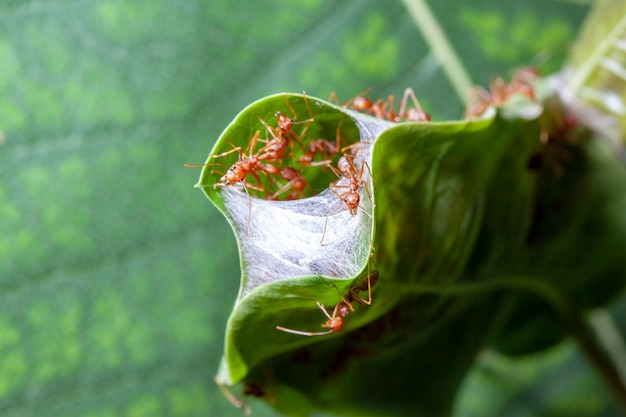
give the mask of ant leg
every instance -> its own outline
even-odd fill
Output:
[[[262,184],[256,172],[252,172],[252,173],[260,184],[259,186],[252,184],[247,183],[244,179],[241,183],[246,194],[248,199],[249,204],[248,215],[248,222],[247,226],[248,230],[248,238],[252,237],[251,236],[251,222],[252,202],[252,198],[248,190],[250,188],[256,191],[262,192],[266,191]],[[221,184],[218,183],[214,185],[214,189]]]
[[[332,317],[325,308],[323,304],[322,304],[318,301],[316,301],[317,306],[318,306],[326,316],[328,319],[332,319],[334,317],[334,313]]]
[[[276,326],[276,329],[284,332],[298,335],[307,336],[317,336],[329,334],[333,332],[334,331],[333,329],[327,330],[329,331],[317,332],[308,332],[291,329],[280,326]]]
[[[311,162],[306,165],[306,167],[312,167],[323,166],[327,166],[332,163],[332,160],[325,160],[321,161]]]
[[[327,214],[323,231],[322,237],[320,241],[320,245],[322,244],[325,238],[325,234],[327,229],[329,217],[336,212],[341,208],[341,205],[340,205]],[[335,191],[331,189],[331,191],[341,198]]]
[[[283,142],[287,142],[285,137],[279,128],[273,128],[267,124],[264,120],[257,116],[257,119],[261,122],[273,138],[269,140],[259,140],[265,143],[265,145],[257,151],[256,155],[260,156],[277,145]],[[300,143],[299,138],[294,138],[294,139]],[[280,158],[282,159],[285,155]]]
[[[334,193],[342,202],[334,209],[327,214],[323,231],[322,237],[319,244],[322,244],[325,238],[325,234],[327,229],[329,218],[330,216],[341,209],[344,198],[349,192],[349,191],[343,194],[340,194],[335,191],[335,188],[349,188],[349,185],[336,185],[332,182],[329,186],[330,191]],[[335,168],[330,165],[328,166],[339,176],[341,175],[336,168]]]
[[[369,261],[368,264],[368,274],[367,278],[368,290],[368,299],[367,301],[365,300],[361,297],[358,298],[367,305],[371,305],[372,301],[371,286],[371,276],[369,268]]]
[[[332,288],[333,286],[337,292],[339,296],[342,300],[345,305],[353,312],[356,310],[354,308],[348,299],[339,292],[339,290],[335,284],[331,284]]]
[[[249,155],[252,155],[254,152],[254,148],[256,147],[256,143],[259,138],[260,132],[258,129],[250,140],[248,145],[246,148],[247,151],[248,149]]]
[[[305,336],[316,336],[329,334],[335,331],[332,327],[327,331],[319,332],[308,332],[291,329],[280,326],[276,326],[276,329],[285,332]],[[330,315],[322,304],[318,302],[316,302],[318,306],[329,320],[329,322],[336,318],[337,311],[337,307],[335,307],[335,311],[333,312],[333,316]]]
[[[384,102],[383,107],[382,105],[383,114],[387,120],[391,121],[396,122],[398,118],[395,112],[395,99],[394,95],[389,95],[388,99]]]
[[[370,87],[349,100],[342,105],[342,107],[347,108],[356,100],[363,97],[367,94],[372,91],[372,88]]]
[[[227,142],[231,145],[232,149],[223,153],[214,155],[209,155],[209,157],[218,158],[220,158],[231,154],[235,152],[239,152],[239,160],[243,160],[243,155],[242,148],[234,145],[229,141],[227,139]],[[210,165],[205,163],[201,164],[191,164],[185,163],[184,166],[190,168],[195,168],[200,167],[207,166]]]
[[[354,159],[355,157],[359,156],[360,153],[362,153],[362,147],[366,145],[367,144],[371,144],[371,142],[369,141],[361,140],[344,147],[340,149],[340,152],[344,154],[344,156]],[[346,154],[345,151],[351,149],[353,149],[352,150],[350,154]]]
[[[339,106],[340,105],[339,102],[336,92],[332,91],[327,101],[330,103],[331,103],[335,104]]]
[[[293,189],[296,194],[306,188],[307,184],[306,178],[298,171],[294,169],[284,168],[280,173],[283,179],[289,181],[283,185],[274,193],[268,199],[275,200],[280,195],[284,193],[289,190]]]
[[[248,238],[252,237],[251,236],[251,220],[252,200],[250,194],[246,185],[245,182],[242,182],[244,190],[245,190],[248,200],[249,204],[248,217],[248,222],[247,226],[248,232]]]
[[[332,172],[336,174],[339,179],[341,179],[343,176],[343,174],[335,167],[330,163],[326,165]],[[330,189],[330,186],[329,187]]]
[[[363,187],[367,194],[372,206],[372,209],[376,207],[369,190],[368,182],[363,181]],[[372,187],[374,184],[374,178],[372,174],[371,170],[367,162],[363,161],[362,162],[360,174],[363,175],[363,168],[366,167],[372,181]],[[365,210],[360,204],[359,206],[362,210],[373,222],[372,215]],[[370,234],[370,244],[373,252],[376,250],[372,239],[371,232]]]
[[[355,288],[353,295],[358,301],[366,305],[371,305],[372,301],[372,288],[377,282],[379,277],[379,273],[377,270],[370,272],[370,266],[368,262],[367,285],[368,297],[367,301],[357,293],[365,288],[359,287]]]
[[[406,108],[409,97],[410,95],[416,108],[421,109],[421,107],[417,103],[417,99],[415,98],[413,90],[411,88],[407,88],[405,91],[398,110],[398,117],[400,120],[404,118]]]
[[[300,134],[299,137],[304,138],[308,130],[310,125],[314,120],[313,114],[309,104],[308,99],[306,93],[306,91],[303,91],[303,99],[306,105],[310,117],[309,119],[298,122],[297,123],[297,124],[301,124],[306,123],[306,125],[303,130]],[[294,119],[296,119],[296,115],[289,103],[287,100],[287,104],[293,113],[294,115]]]
[[[239,154],[239,160],[241,160],[243,156],[242,148],[233,144],[228,140],[225,140],[231,145],[232,149],[231,150],[215,155],[209,155],[215,158],[220,158],[228,155],[234,152],[238,152]]]
[[[336,154],[340,151],[341,147],[341,130],[343,123],[345,119],[342,118],[339,123],[336,130],[335,146],[334,150],[334,154]]]
[[[244,405],[243,401],[239,399],[233,394],[230,391],[226,386],[217,380],[217,377],[214,377],[214,381],[224,396],[237,408],[242,408]],[[249,416],[249,412],[245,414]],[[248,410],[243,410],[246,411]]]
[[[430,121],[431,119],[430,115],[423,110],[412,88],[407,88],[404,93],[399,110],[398,115],[400,121],[406,118],[406,120],[411,121]],[[411,110],[406,110],[409,97],[413,104],[414,108],[414,112],[411,112]]]
[[[272,141],[273,140],[279,140],[282,138],[282,134],[278,128],[274,128],[270,126],[261,118],[257,116],[257,119],[261,122],[272,137],[272,139],[262,142],[268,143]],[[259,154],[265,151],[267,146],[264,146],[256,153]]]
[[[372,181],[373,184],[374,182],[374,176],[373,176],[370,168],[368,163],[364,160],[363,160],[361,165],[360,174],[361,178],[360,178],[362,181],[363,170],[364,166],[367,170]],[[363,180],[365,187],[364,187],[372,204],[373,208],[375,205],[371,197],[371,195],[367,186],[367,182]]]

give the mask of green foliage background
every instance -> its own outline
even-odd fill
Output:
[[[308,0],[247,2],[171,0],[58,0],[49,2],[8,0],[0,3],[0,219],[0,413],[4,416],[235,416],[241,413],[224,400],[212,381],[222,352],[223,330],[237,292],[240,273],[235,241],[224,218],[193,186],[200,172],[182,167],[183,162],[203,162],[217,137],[241,108],[260,97],[282,91],[306,92],[324,98],[333,90],[344,100],[371,86],[376,96],[397,95],[410,85],[436,120],[455,119],[461,116],[462,103],[401,2]],[[563,56],[589,6],[576,1],[451,1],[429,1],[436,17],[474,82],[486,85],[492,75],[549,57],[541,69],[548,73],[559,68]],[[501,386],[499,402],[512,401],[513,410],[549,400],[514,380],[511,391]],[[483,401],[479,373],[467,382],[479,388],[462,392],[467,404]],[[557,361],[576,360],[573,346],[559,347],[566,352]],[[491,365],[504,372],[519,365],[502,360]],[[255,405],[255,416],[276,415],[262,405]],[[524,400],[507,400],[520,389]],[[596,388],[599,381],[583,373]]]

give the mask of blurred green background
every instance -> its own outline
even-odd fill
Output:
[[[214,386],[212,379],[222,352],[223,331],[238,290],[240,273],[235,240],[226,221],[194,185],[200,172],[182,164],[203,162],[221,132],[243,107],[261,97],[283,91],[302,92],[325,98],[334,90],[343,101],[372,86],[375,97],[400,94],[410,85],[436,121],[461,117],[463,104],[402,2],[309,0],[244,2],[173,0],[6,0],[0,3],[0,190],[0,414],[4,416],[241,416]],[[557,70],[589,6],[583,2],[550,0],[434,1],[427,2],[473,82],[486,85],[493,75],[534,62],[546,73]],[[276,415],[263,404],[253,404],[255,416]]]

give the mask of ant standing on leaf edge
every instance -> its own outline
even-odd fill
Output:
[[[355,301],[363,305],[372,305],[372,289],[378,281],[379,276],[379,272],[375,270],[370,271],[368,264],[367,279],[363,278],[360,279],[348,289],[346,295],[342,295],[334,284],[331,285],[336,289],[341,301],[335,305],[331,314],[327,311],[325,306],[318,301],[316,303],[317,307],[321,310],[328,320],[320,325],[321,327],[328,328],[329,330],[317,332],[296,330],[277,325],[275,329],[288,333],[304,336],[319,336],[326,335],[340,331],[345,324],[344,320],[350,313],[355,311],[353,304]],[[363,298],[360,293],[367,290],[368,295],[367,299]]]
[[[403,97],[396,113],[395,106],[395,97],[391,94],[386,100],[381,98],[374,102],[365,95],[373,89],[369,88],[342,104],[342,107],[351,109],[381,119],[393,122],[427,122],[431,121],[431,115],[422,109],[421,105],[412,88],[406,88],[404,92]],[[330,102],[340,105],[336,92],[332,92],[328,100]]]

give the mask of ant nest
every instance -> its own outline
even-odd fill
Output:
[[[343,176],[329,188],[315,196],[296,200],[274,201],[251,197],[235,187],[225,188],[221,190],[228,213],[240,245],[244,278],[243,296],[261,284],[298,277],[316,275],[339,278],[350,278],[359,274],[370,256],[373,233],[373,180],[371,176],[371,150],[376,138],[394,124],[377,120],[355,119],[361,139],[350,161],[354,169],[352,178]],[[358,179],[360,203],[355,214],[351,214],[346,203],[341,197]]]

